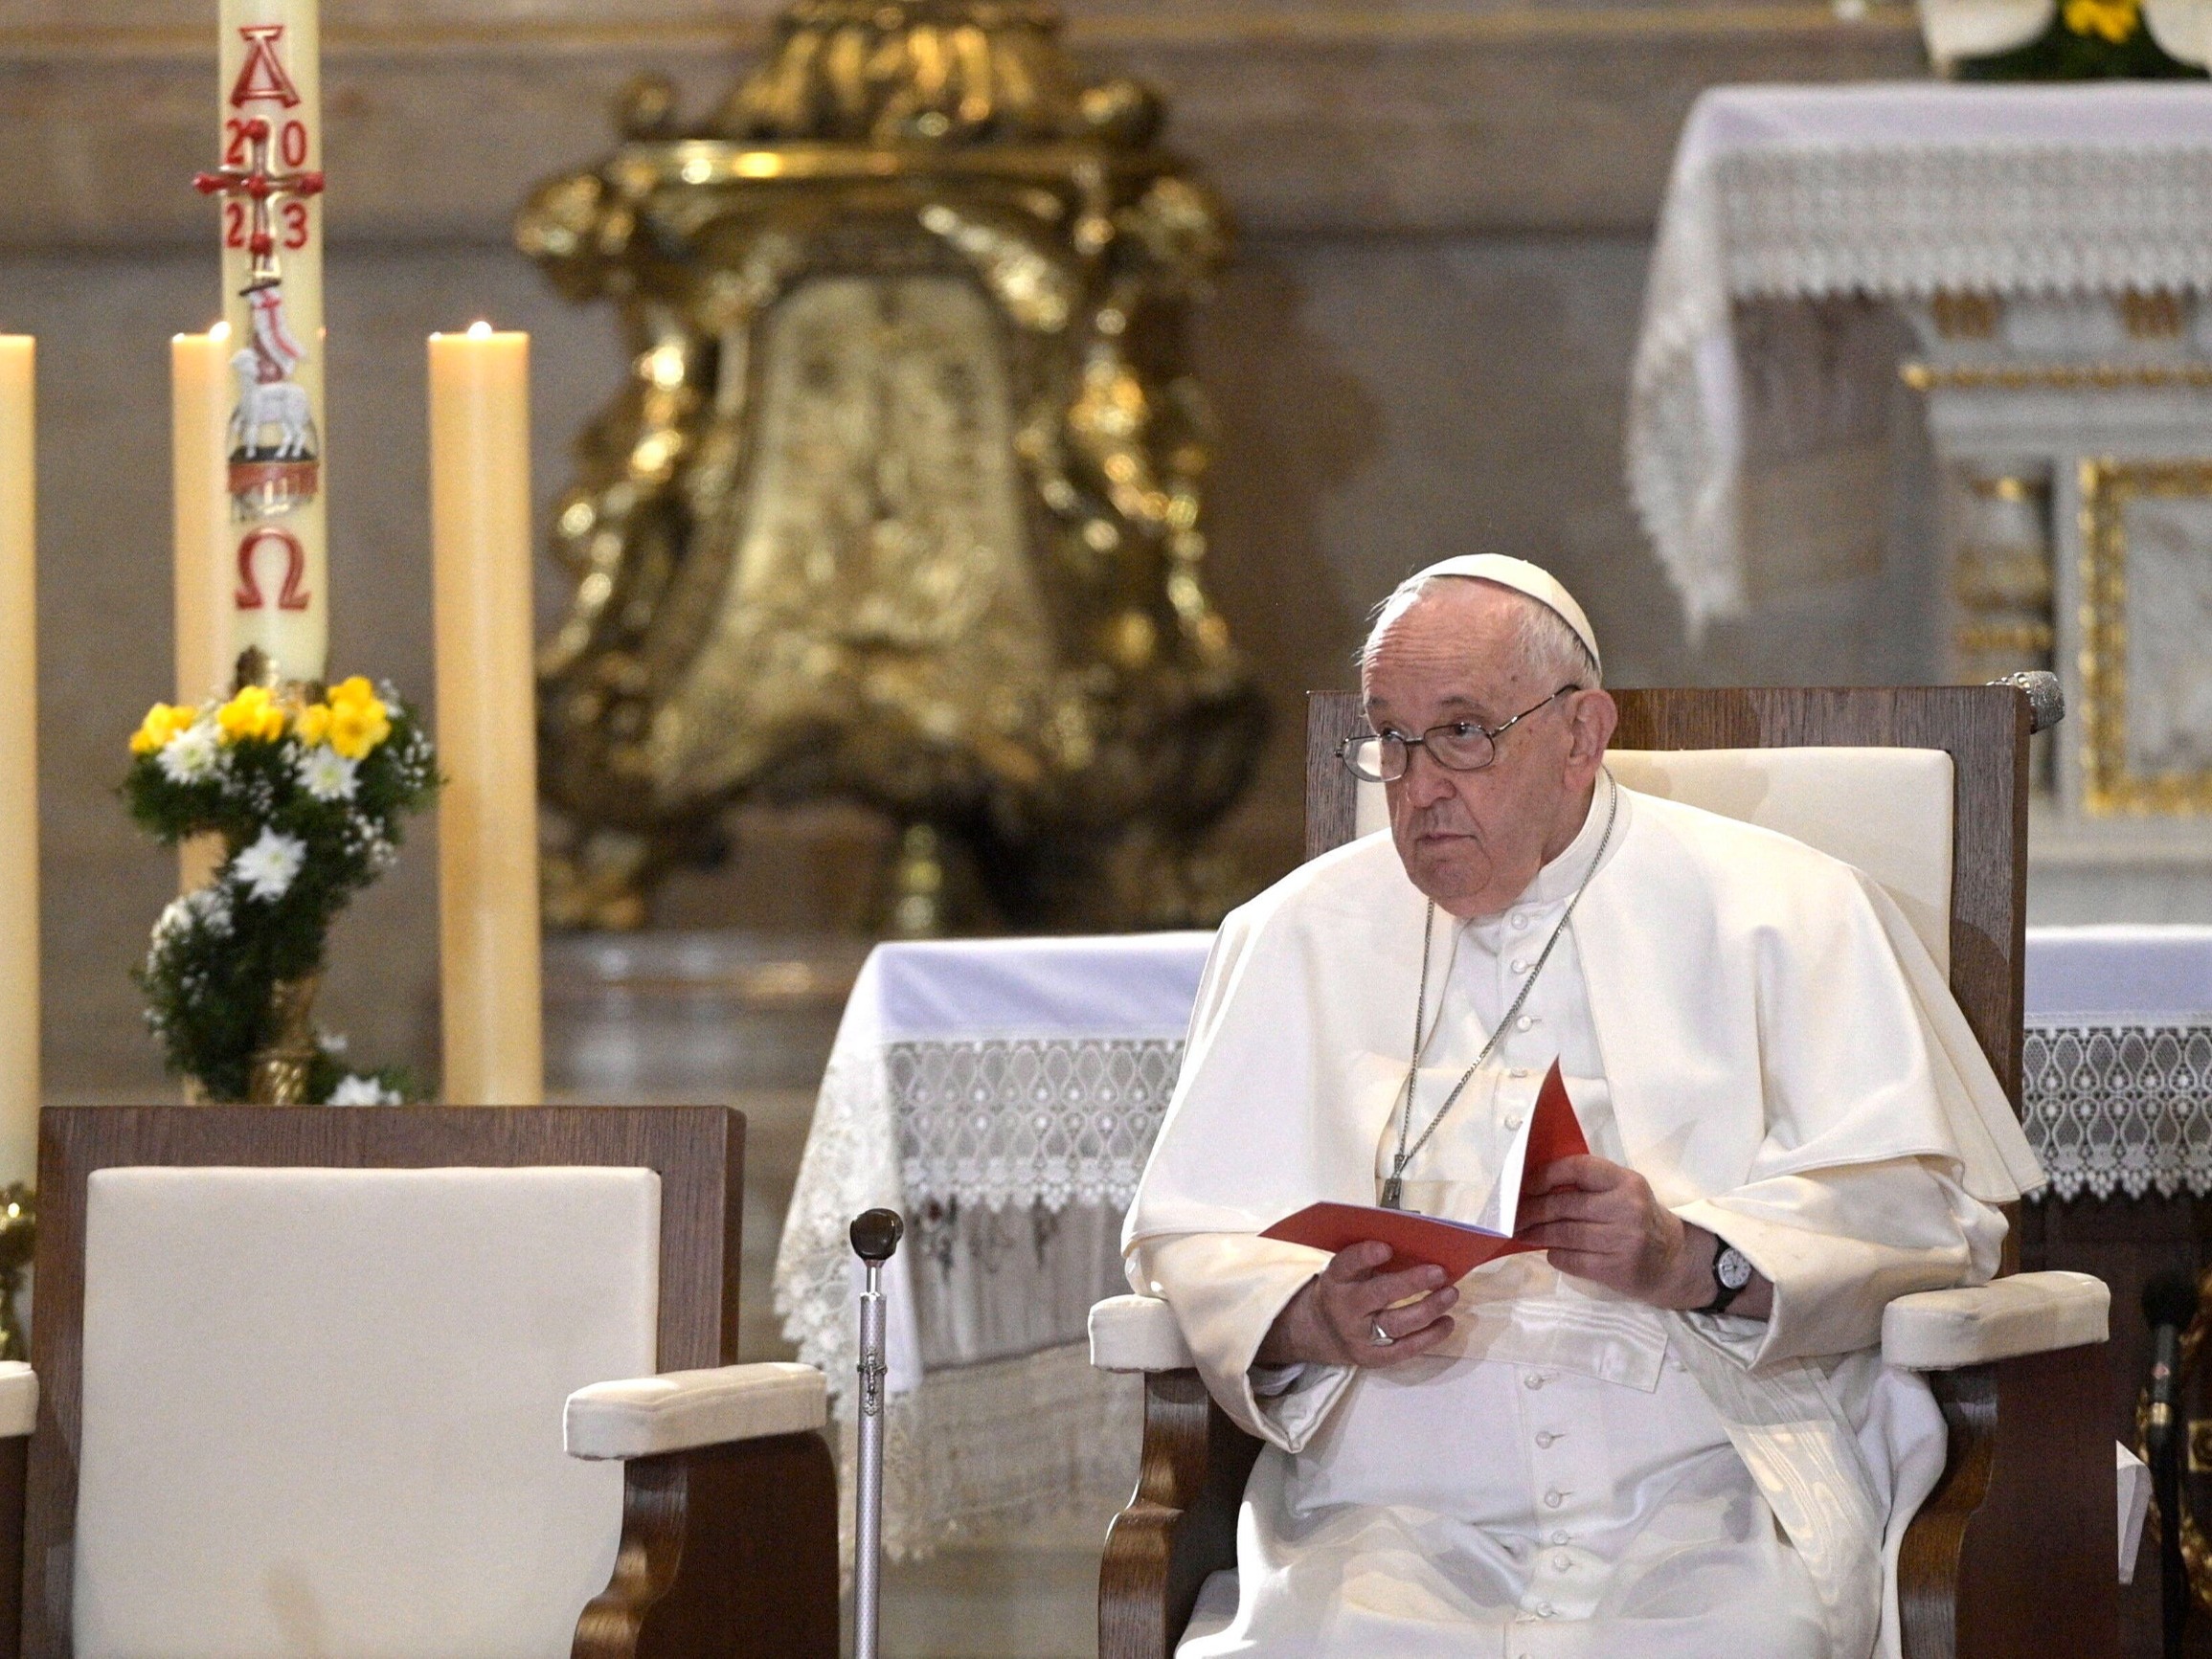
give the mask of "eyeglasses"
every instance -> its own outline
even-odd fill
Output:
[[[1565,695],[1584,689],[1571,684],[1559,688],[1535,705],[1492,729],[1465,720],[1436,726],[1412,738],[1391,733],[1345,738],[1337,747],[1338,757],[1354,775],[1365,781],[1388,783],[1402,778],[1410,767],[1412,748],[1425,748],[1439,766],[1454,772],[1475,772],[1489,767],[1495,759],[1497,740],[1512,728]]]

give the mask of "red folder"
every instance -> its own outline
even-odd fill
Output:
[[[1378,1241],[1390,1244],[1394,1253],[1385,1270],[1393,1272],[1423,1265],[1440,1266],[1454,1283],[1479,1265],[1504,1255],[1534,1250],[1541,1246],[1515,1241],[1510,1218],[1518,1213],[1518,1200],[1544,1190],[1536,1183],[1539,1173],[1557,1158],[1586,1155],[1590,1150],[1555,1061],[1541,1087],[1535,1108],[1505,1162],[1509,1171],[1518,1152],[1521,1178],[1515,1202],[1505,1211],[1509,1221],[1503,1231],[1404,1211],[1335,1202],[1320,1202],[1307,1206],[1264,1230],[1262,1237],[1305,1244],[1334,1253],[1360,1242]]]

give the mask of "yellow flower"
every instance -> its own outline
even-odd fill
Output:
[[[295,720],[295,732],[300,742],[310,749],[327,741],[333,713],[327,704],[317,703],[308,705],[301,709]]]
[[[284,712],[266,687],[248,684],[218,708],[216,714],[217,725],[224,740],[233,744],[252,739],[275,741],[282,737],[285,722]]]
[[[388,737],[391,728],[385,705],[372,694],[364,701],[350,698],[340,702],[334,690],[328,725],[328,743],[342,757],[351,760],[360,760]]]
[[[2065,28],[2079,36],[2097,35],[2113,45],[2121,45],[2136,34],[2141,25],[2139,0],[2065,0],[2063,14]]]
[[[198,711],[192,707],[156,703],[148,711],[140,727],[130,739],[129,747],[132,753],[142,755],[157,752],[194,723]]]

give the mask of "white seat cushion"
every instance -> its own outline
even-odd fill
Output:
[[[2049,1270],[2013,1274],[1980,1286],[1909,1293],[1888,1303],[1882,1323],[1884,1361],[1907,1370],[1948,1370],[2025,1355],[2108,1341],[2110,1291],[2101,1280],[2080,1272]]]
[[[124,1168],[94,1173],[87,1201],[82,1407],[72,1624],[77,1659],[563,1659],[582,1603],[605,1586],[618,1539],[622,1471],[564,1455],[563,1402],[584,1383],[651,1373],[656,1361],[659,1177],[642,1169],[340,1170]]]
[[[793,1362],[763,1362],[671,1373],[595,1383],[571,1395],[565,1405],[565,1445],[570,1456],[586,1459],[630,1459],[822,1429],[827,1422],[826,1378],[816,1367]]]
[[[1941,971],[1948,974],[1953,802],[1952,761],[1944,751],[1892,748],[1807,747],[1760,749],[1609,751],[1607,760],[1618,781],[1630,789],[1678,801],[1785,834],[1853,865],[1880,884],[1899,906]],[[1355,829],[1363,835],[1388,826],[1383,785],[1361,784]]]

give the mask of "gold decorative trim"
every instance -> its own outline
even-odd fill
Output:
[[[1924,392],[1933,390],[2033,390],[2212,389],[2212,363],[2181,365],[2102,363],[2081,364],[2034,364],[2002,367],[1941,366],[1910,361],[1900,368],[1901,379],[1912,390]]]
[[[2082,604],[2083,642],[2079,657],[2083,692],[2081,753],[2085,810],[2094,817],[2184,816],[2212,813],[2212,772],[2141,774],[2131,770],[2128,752],[2128,553],[2125,514],[2129,501],[2140,497],[2176,499],[2212,498],[2212,460],[2129,463],[2103,458],[2081,462]]]
[[[1948,338],[1990,339],[1994,337],[2003,310],[2001,296],[1989,292],[1939,289],[1930,299],[1930,309],[1939,333]]]

